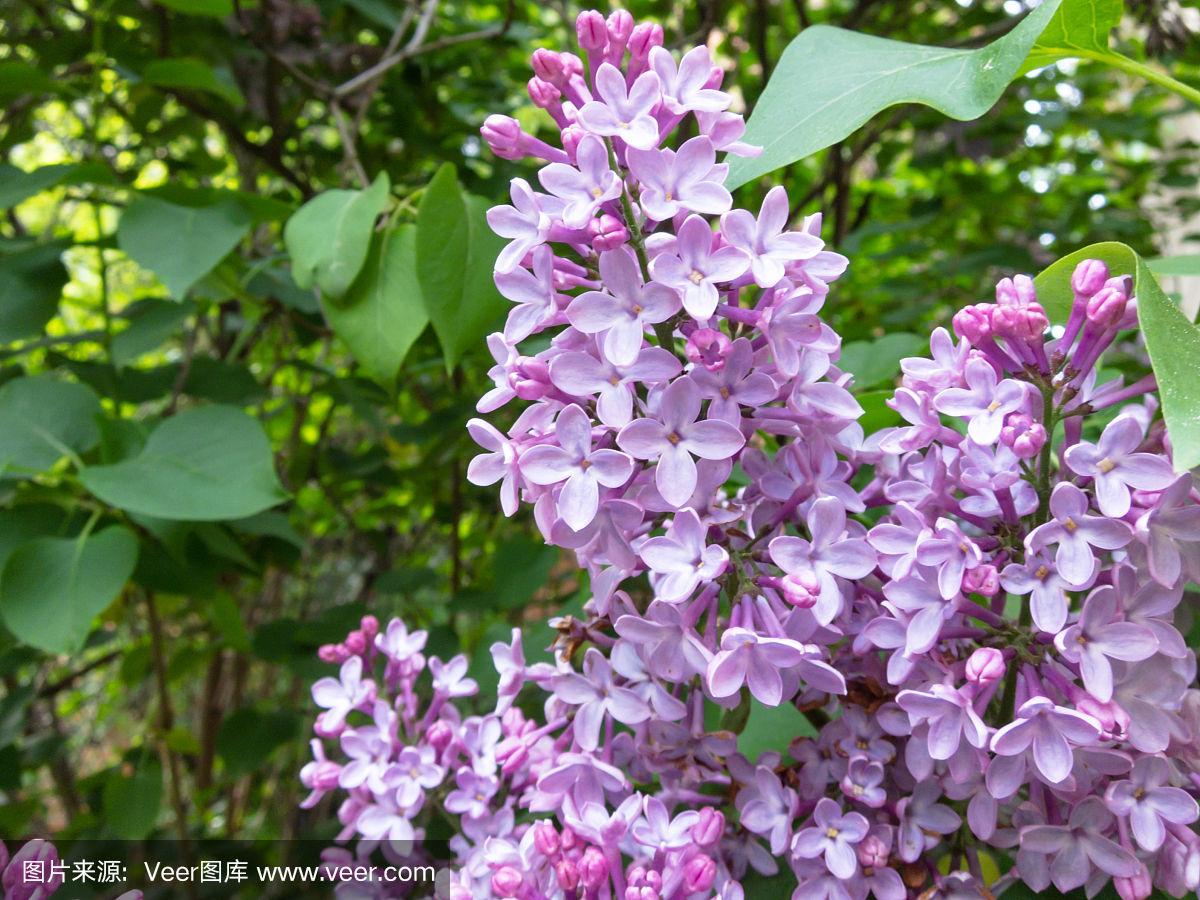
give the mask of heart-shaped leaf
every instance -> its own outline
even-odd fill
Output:
[[[40,537],[21,545],[9,556],[0,575],[0,612],[7,627],[23,642],[51,653],[73,653],[83,646],[95,617],[114,601],[131,576],[138,556],[138,542],[134,533],[124,526],[112,526],[96,534],[83,534],[76,538]]]
[[[134,200],[121,216],[117,234],[118,246],[141,266],[155,273],[175,299],[181,299],[198,280],[208,274],[244,237],[251,225],[251,218],[244,206],[229,197],[211,205],[194,207],[179,205],[144,195]]]
[[[88,467],[80,473],[81,482],[97,497],[128,512],[172,520],[199,521],[244,518],[275,505],[286,497],[275,473],[271,446],[259,423],[241,410],[226,406],[208,406],[187,410],[161,423],[150,435],[139,455],[113,465]]]
[[[60,381],[52,376],[46,374],[11,380],[0,388],[0,474],[32,475],[48,469],[63,457],[85,452],[95,446],[100,437],[94,416],[101,410],[99,400],[90,388],[75,382]]]

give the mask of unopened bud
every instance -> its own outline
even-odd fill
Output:
[[[552,84],[537,77],[533,77],[527,84],[527,89],[531,100],[537,108],[548,109],[560,101],[561,91]]]
[[[634,27],[629,40],[629,49],[632,59],[638,61],[644,61],[648,56],[651,49],[656,46],[663,46],[663,29],[659,24],[644,22]]]
[[[1026,275],[1018,275],[1012,278],[1003,278],[996,284],[996,303],[1004,307],[1023,307],[1037,302],[1036,290],[1032,279]]]
[[[494,155],[502,159],[517,160],[523,158],[524,154],[520,147],[520,141],[522,130],[517,120],[510,117],[495,114],[487,116],[481,129],[481,134],[489,146]]]
[[[580,858],[578,865],[580,876],[580,880],[585,889],[591,891],[597,890],[608,881],[608,867],[602,852],[595,847],[589,847]]]
[[[690,831],[691,838],[699,847],[709,847],[715,845],[723,835],[725,827],[725,818],[723,813],[710,807],[703,807],[699,813],[699,819]]]
[[[856,846],[856,851],[860,864],[865,868],[881,868],[887,866],[889,855],[887,845],[876,834],[868,834],[866,838]]]
[[[568,892],[574,892],[578,887],[581,879],[581,875],[578,867],[573,861],[564,859],[555,863],[554,870],[559,887]]]
[[[967,340],[976,345],[991,336],[991,319],[990,314],[993,304],[975,304],[959,310],[954,316],[952,322],[955,332],[959,337]]]
[[[576,20],[576,31],[578,42],[581,48],[590,53],[604,50],[608,41],[608,31],[606,22],[602,14],[595,10],[585,10],[579,14]]]
[[[558,855],[560,848],[559,834],[553,823],[549,821],[540,821],[533,826],[533,838],[536,849],[546,857],[552,858]]]
[[[319,646],[317,657],[324,662],[334,664],[339,664],[348,659],[351,655],[344,645],[338,644],[327,644]]]
[[[608,39],[612,48],[620,48],[622,53],[634,29],[635,23],[632,15],[628,10],[618,9],[609,15],[606,23],[608,32]]]
[[[586,133],[581,127],[576,124],[572,124],[563,129],[561,133],[561,140],[564,151],[573,163],[577,160],[577,151],[579,145]]]
[[[591,236],[591,242],[593,249],[599,252],[611,251],[625,245],[629,239],[629,232],[621,220],[609,214],[605,213],[589,222],[588,229]]]
[[[369,614],[362,617],[360,621],[360,629],[369,642],[374,642],[374,639],[379,632],[379,620],[374,616]]]
[[[967,660],[965,676],[968,682],[982,686],[986,686],[999,680],[1005,675],[1006,665],[1001,651],[995,648],[978,648]]]
[[[964,572],[963,586],[966,592],[980,594],[986,597],[993,597],[999,591],[999,573],[996,567],[990,564],[983,564]]]
[[[1114,877],[1113,884],[1121,900],[1147,900],[1152,894],[1152,883],[1147,867],[1139,862],[1138,872],[1131,877]]]
[[[1101,289],[1109,278],[1109,270],[1106,264],[1102,261],[1094,259],[1088,259],[1080,262],[1076,267],[1071,278],[1071,287],[1076,296],[1089,297]]]
[[[520,872],[510,866],[503,866],[493,874],[491,881],[492,890],[497,897],[504,898],[515,898],[519,896],[523,883],[523,878]]]
[[[695,364],[700,365],[713,373],[723,370],[732,345],[729,337],[719,330],[710,328],[698,328],[688,335],[685,350],[688,359]]]
[[[820,595],[821,589],[819,580],[812,571],[804,570],[795,573],[785,575],[778,583],[786,601],[796,607],[806,609],[814,607]]]
[[[566,82],[567,75],[561,55],[554,51],[544,48],[539,48],[533,52],[531,59],[532,67],[537,77],[552,84],[561,90]]]
[[[370,643],[360,631],[352,631],[347,637],[344,643],[346,648],[352,656],[358,656],[363,654]]]
[[[1122,321],[1129,298],[1129,291],[1124,278],[1112,278],[1087,301],[1086,312],[1089,321],[1104,328],[1111,328]]]
[[[1000,436],[1001,442],[1008,447],[1021,459],[1029,459],[1035,457],[1041,450],[1047,438],[1044,426],[1038,422],[1034,422],[1029,415],[1022,413],[1014,413],[1006,417]]]
[[[425,740],[439,754],[448,746],[454,738],[454,732],[452,726],[442,719],[438,719],[425,730]]]
[[[684,888],[687,893],[693,893],[706,892],[710,890],[716,877],[717,869],[715,862],[708,856],[704,854],[700,854],[691,858],[684,867]]]

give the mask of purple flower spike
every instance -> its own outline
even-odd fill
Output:
[[[589,291],[577,296],[566,309],[566,316],[574,327],[586,334],[603,333],[602,346],[606,358],[615,365],[630,365],[636,360],[643,343],[644,332],[647,326],[665,321],[679,309],[679,297],[669,287],[652,282],[643,285],[636,260],[623,248],[601,254],[599,265],[604,284],[609,293]]]
[[[1036,696],[1025,702],[1017,711],[1018,719],[1000,728],[991,739],[991,748],[994,753],[1006,757],[1017,756],[1032,746],[1034,762],[1041,774],[1052,784],[1060,784],[1070,775],[1073,765],[1072,743],[1078,746],[1085,746],[1095,743],[1101,732],[1099,724],[1090,716],[1056,705],[1046,697]]]
[[[600,487],[616,487],[628,480],[633,470],[633,460],[623,452],[607,449],[592,450],[591,420],[578,405],[571,405],[562,410],[557,419],[554,433],[559,445],[538,445],[525,452],[519,462],[521,472],[530,482],[542,485],[563,484],[557,499],[557,512],[572,530],[579,531],[592,522],[598,509]]]
[[[797,832],[792,845],[792,854],[810,860],[822,855],[830,873],[839,879],[850,879],[856,872],[859,865],[854,847],[865,838],[870,827],[865,817],[858,813],[844,814],[837,802],[827,797],[818,801],[813,813],[813,826]]]
[[[1148,564],[1152,577],[1167,588],[1175,586],[1184,570],[1197,576],[1200,572],[1200,507],[1189,500],[1194,481],[1190,474],[1180,476],[1163,491],[1157,504],[1139,519],[1136,529],[1139,538],[1146,543],[1148,550]]]
[[[595,85],[600,98],[587,103],[579,110],[578,122],[583,128],[595,135],[620,138],[630,147],[649,150],[657,145],[659,140],[658,123],[650,113],[661,99],[659,77],[652,72],[644,72],[628,88],[624,75],[613,65],[604,62],[596,72]]]
[[[698,136],[684,143],[677,152],[666,149],[656,150],[630,150],[628,154],[629,167],[641,185],[640,203],[647,216],[654,221],[667,221],[682,211],[705,214],[718,214],[728,211],[732,204],[732,196],[723,185],[727,166],[716,163],[716,152],[711,141],[705,136]]]
[[[1081,886],[1088,880],[1093,865],[1111,876],[1132,877],[1139,871],[1140,865],[1135,856],[1106,835],[1112,825],[1113,817],[1097,797],[1088,797],[1072,809],[1067,826],[1049,825],[1036,825],[1023,828],[1020,833],[1020,845],[1022,850],[1055,855],[1050,867],[1050,875],[1056,887],[1065,893]]]
[[[674,254],[660,254],[651,262],[651,272],[655,280],[680,291],[684,308],[692,317],[701,322],[708,320],[714,313],[719,297],[716,285],[732,281],[744,273],[750,264],[744,251],[728,246],[714,250],[714,235],[708,223],[700,217],[694,215],[688,217],[678,230]]]
[[[1013,379],[999,380],[992,365],[981,357],[968,361],[965,371],[966,388],[947,388],[936,395],[934,405],[942,413],[969,418],[968,434],[972,440],[981,445],[990,446],[998,440],[1006,415],[1022,410],[1029,394],[1026,385]]]
[[[1167,459],[1155,454],[1134,452],[1143,440],[1143,427],[1131,416],[1119,416],[1106,427],[1097,444],[1081,442],[1069,447],[1065,454],[1065,463],[1077,474],[1092,478],[1099,508],[1108,517],[1119,518],[1128,513],[1131,504],[1130,489],[1162,491],[1176,480],[1176,474]]]
[[[621,179],[610,167],[607,149],[601,139],[592,135],[585,135],[579,143],[576,153],[577,167],[562,163],[552,163],[539,171],[539,179],[543,187],[558,199],[562,207],[561,218],[566,227],[576,229],[585,227],[603,204],[620,196],[623,189]]]
[[[1078,622],[1057,635],[1055,643],[1064,658],[1079,665],[1085,688],[1100,702],[1107,703],[1113,696],[1113,676],[1110,658],[1134,663],[1148,658],[1158,651],[1158,642],[1150,628],[1123,621],[1114,621],[1117,613],[1117,593],[1110,585],[1094,590],[1086,600]]]
[[[762,288],[774,287],[784,276],[786,263],[810,259],[822,250],[823,244],[818,238],[804,232],[785,232],[790,211],[785,188],[778,186],[768,192],[756,217],[748,211],[739,209],[726,214],[721,221],[721,231],[730,244],[746,252],[751,259],[751,269],[755,282]]]
[[[866,577],[876,566],[876,555],[865,539],[846,539],[846,510],[840,501],[832,497],[826,497],[813,502],[806,519],[812,541],[788,536],[775,537],[769,544],[770,559],[786,573],[785,579],[795,579],[803,586],[806,575],[814,579],[819,591],[813,611],[819,622],[829,624],[842,609],[841,591],[836,576],[851,579]]]
[[[685,509],[676,514],[665,536],[648,539],[640,548],[639,554],[655,574],[654,585],[659,599],[669,602],[684,600],[691,596],[697,586],[715,580],[726,570],[729,558],[727,551],[719,545],[707,546],[705,542],[705,530],[693,509]]]
[[[1166,840],[1166,828],[1163,822],[1186,826],[1200,818],[1200,805],[1187,791],[1169,785],[1170,765],[1162,757],[1143,757],[1136,762],[1129,780],[1112,783],[1105,794],[1105,803],[1116,816],[1128,817],[1134,838],[1144,851],[1156,852]]]
[[[664,500],[676,508],[683,505],[695,490],[698,476],[694,457],[713,460],[725,459],[736,453],[746,442],[739,430],[725,422],[712,420],[696,421],[700,413],[701,399],[697,387],[688,377],[675,380],[662,394],[658,419],[645,418],[636,420],[623,428],[617,436],[617,443],[625,451],[638,459],[657,459],[655,482]]]
[[[1054,518],[1035,529],[1027,536],[1026,543],[1031,555],[1052,544],[1057,544],[1056,565],[1060,575],[1072,585],[1082,585],[1092,578],[1096,565],[1092,547],[1109,550],[1125,547],[1132,539],[1132,529],[1122,521],[1087,515],[1089,506],[1086,493],[1068,482],[1062,482],[1055,487],[1050,500],[1050,510]]]

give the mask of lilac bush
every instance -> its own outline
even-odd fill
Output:
[[[1075,268],[1069,321],[1053,329],[1028,277],[1001,280],[994,301],[966,307],[931,337],[929,358],[906,359],[890,406],[903,424],[866,435],[849,373],[838,367],[840,338],[819,316],[847,260],[823,246],[818,214],[791,232],[787,193],[770,189],[757,213],[733,208],[717,153],[753,154],[705,47],[677,58],[662,46],[662,29],[620,13],[583,12],[576,26],[583,55],[537,50],[528,94],[561,128],[560,147],[540,142],[507,117],[489,117],[482,132],[499,157],[543,159],[539,190],[520,178],[488,221],[510,243],[497,260],[496,285],[515,303],[504,330],[490,339],[495,387],[478,403],[481,415],[524,401],[508,429],[476,418],[467,427],[484,450],[467,472],[473,484],[499,484],[505,514],[528,502],[546,543],[572,550],[591,587],[584,619],[559,619],[554,664],[525,665],[519,636],[491,648],[500,684],[495,708],[458,706],[477,691],[464,659],[424,658],[425,634],[373,620],[321,654],[342,672],[313,686],[321,713],[305,780],[312,802],[336,792],[343,839],[357,838],[357,856],[435,857],[433,833],[453,821],[444,897],[667,899],[747,896],[747,877],[790,878],[801,898],[988,896],[1020,880],[1034,890],[1115,887],[1123,898],[1147,898],[1153,886],[1179,897],[1200,886],[1200,703],[1194,655],[1172,621],[1188,581],[1200,575],[1200,497],[1189,475],[1174,472],[1151,375],[1129,381],[1100,364],[1120,357],[1123,372],[1141,365],[1131,281],[1091,259]],[[736,737],[751,706],[788,704],[812,725],[780,752],[743,756]]]

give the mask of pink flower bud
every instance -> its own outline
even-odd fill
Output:
[[[535,76],[527,84],[528,93],[533,104],[542,109],[547,109],[560,102],[561,94],[560,90],[552,84]]]
[[[1027,305],[1019,305],[997,306],[992,308],[990,318],[991,331],[997,336],[1027,342],[1040,342],[1049,323],[1043,308],[1036,301]]]
[[[379,620],[374,616],[369,614],[362,617],[360,621],[360,629],[369,642],[373,643],[376,636],[379,632]]]
[[[1000,680],[1005,674],[1006,666],[1003,656],[1000,650],[990,647],[978,648],[969,658],[966,665],[966,678],[968,682],[982,686],[986,686]]]
[[[1013,413],[1008,416],[1001,431],[1001,442],[1012,449],[1019,459],[1029,459],[1035,457],[1041,450],[1047,438],[1043,424],[1034,421],[1025,413]]]
[[[438,719],[431,724],[425,731],[425,740],[439,754],[449,745],[454,738],[454,729],[446,720]]]
[[[359,631],[354,631],[347,635],[345,642],[345,646],[351,656],[361,656],[369,645],[367,638]]]
[[[532,67],[537,77],[552,84],[561,90],[566,81],[566,74],[559,53],[545,48],[538,48],[532,53],[531,61]]]
[[[580,57],[570,52],[564,52],[560,54],[560,60],[565,74],[568,79],[577,76],[581,76],[584,71],[584,66]]]
[[[648,56],[651,49],[656,46],[663,46],[663,31],[661,25],[647,22],[643,22],[634,28],[629,39],[629,49],[632,59],[636,61],[644,61]]]
[[[881,838],[874,834],[868,834],[864,840],[856,846],[856,851],[860,864],[865,868],[881,868],[887,866],[889,854],[887,845]]]
[[[1114,877],[1113,882],[1117,892],[1122,900],[1147,900],[1152,894],[1152,884],[1148,870],[1144,864],[1139,864],[1138,873],[1131,877]]]
[[[55,866],[61,860],[54,845],[43,839],[33,839],[24,844],[13,856],[2,877],[5,900],[40,900],[53,894],[65,881],[61,870],[55,872]],[[41,863],[42,876],[26,878],[26,862],[31,863]]]
[[[574,861],[563,859],[554,864],[554,870],[558,884],[564,891],[573,892],[578,888],[581,878],[579,868]]]
[[[343,645],[339,644],[326,644],[319,647],[318,652],[318,658],[324,662],[334,664],[340,664],[350,657],[351,655]]]
[[[991,329],[990,312],[993,304],[975,304],[964,308],[954,315],[952,322],[956,334],[976,345],[991,336]]]
[[[1112,278],[1087,301],[1086,310],[1088,321],[1104,328],[1116,326],[1123,318],[1129,298],[1129,293],[1124,278]]]
[[[1074,704],[1079,711],[1091,716],[1100,722],[1105,731],[1111,734],[1125,734],[1130,723],[1130,716],[1125,710],[1113,701],[1102,703],[1090,694],[1081,690],[1074,700]]]
[[[644,885],[648,869],[645,863],[636,863],[630,866],[626,874],[628,885],[631,887],[640,887]]]
[[[520,872],[510,866],[503,866],[494,873],[491,880],[492,889],[498,898],[515,898],[519,896],[523,883],[523,878]]]
[[[500,763],[502,772],[506,775],[512,775],[521,770],[528,761],[529,755],[528,748],[523,740],[512,738],[506,738],[497,745],[495,753],[496,761]]]
[[[1074,293],[1086,297],[1093,295],[1102,287],[1109,278],[1109,270],[1106,264],[1102,261],[1094,259],[1080,261],[1074,270],[1071,279],[1071,286]]]
[[[691,893],[706,892],[710,890],[716,877],[717,869],[715,862],[708,856],[704,854],[700,854],[691,858],[684,867],[684,887],[686,892]]]
[[[522,130],[517,120],[510,117],[499,115],[489,115],[481,128],[481,134],[494,154],[499,158],[511,160],[520,160],[525,154],[519,147]]]
[[[586,133],[580,126],[573,124],[562,130],[561,135],[562,146],[573,164],[577,158],[577,150],[579,145]]]
[[[998,305],[1013,307],[1024,307],[1037,302],[1036,290],[1031,278],[1026,275],[1018,275],[1013,278],[1003,278],[996,284],[996,300]]]
[[[533,839],[535,848],[546,857],[553,858],[559,854],[560,848],[559,834],[553,823],[544,819],[533,826]]]
[[[729,337],[719,330],[708,328],[700,328],[693,331],[688,335],[685,347],[685,352],[689,360],[698,365],[702,365],[711,372],[718,372],[723,370],[732,345]]]
[[[710,807],[703,807],[699,813],[699,819],[691,830],[690,835],[697,845],[703,847],[709,847],[715,845],[723,835],[725,827],[725,818],[723,813]]]
[[[607,24],[602,14],[595,10],[586,10],[579,14],[576,21],[576,31],[578,42],[581,48],[590,53],[604,50],[607,44],[608,38]]]
[[[634,29],[635,23],[631,13],[623,9],[618,9],[609,15],[606,23],[610,45],[623,51]]]
[[[796,573],[785,575],[778,583],[785,600],[798,608],[809,609],[815,606],[821,591],[820,582],[812,571],[803,570]]]
[[[584,852],[578,863],[581,882],[585,889],[592,891],[597,890],[603,885],[607,883],[609,874],[607,864],[601,851],[595,847],[589,847]]]
[[[629,232],[621,220],[609,214],[605,213],[589,222],[588,229],[591,236],[592,247],[599,253],[616,249],[626,244],[629,239]]]
[[[564,853],[568,853],[575,849],[580,842],[578,837],[572,829],[564,825],[560,835],[560,844]]]
[[[996,567],[990,564],[984,564],[967,571],[964,575],[963,586],[966,592],[980,594],[987,597],[993,597],[999,589],[999,573]]]
[[[344,722],[338,723],[336,727],[328,727],[324,724],[327,713],[320,713],[314,723],[314,732],[318,737],[325,738],[336,738],[342,734],[346,727]]]
[[[536,728],[535,723],[529,721],[519,709],[512,707],[504,713],[501,718],[502,732],[508,736],[519,737],[520,735]]]
[[[546,363],[533,357],[520,357],[517,362],[517,372],[510,379],[514,390],[521,399],[532,401],[538,400],[550,393],[553,389],[549,377],[548,367]]]

